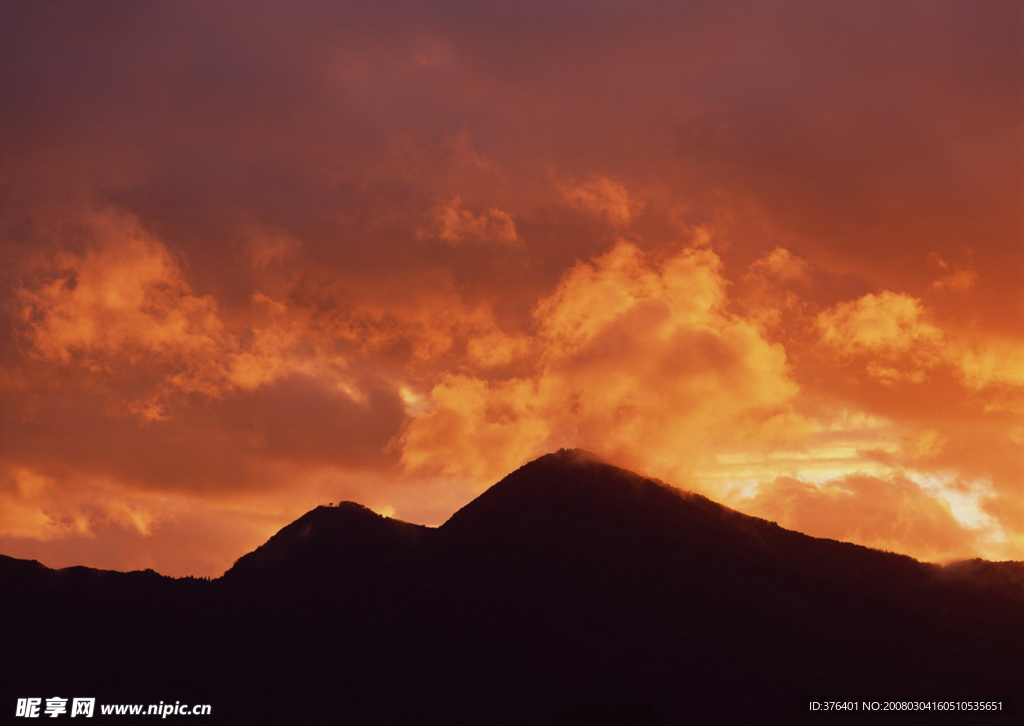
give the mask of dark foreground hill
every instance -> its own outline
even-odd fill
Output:
[[[152,573],[116,573],[77,568],[55,571],[31,562],[0,558],[3,624],[0,652],[0,715],[13,715],[17,697],[96,697],[98,703],[210,703],[212,716],[170,719],[247,724],[680,724],[829,722],[843,714],[811,714],[810,701],[1001,702],[1002,712],[967,714],[973,723],[1011,723],[1024,676],[1024,565],[975,561],[944,568],[850,544],[807,537],[614,467],[580,452],[563,451],[524,465],[436,529],[385,518],[355,504],[316,508],[285,528],[216,581],[175,580]],[[926,722],[963,722],[962,715],[933,712],[922,715]],[[851,722],[880,724],[884,719],[858,711]]]

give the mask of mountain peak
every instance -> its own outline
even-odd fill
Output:
[[[284,527],[261,546],[240,558],[225,575],[231,578],[249,575],[265,576],[269,574],[292,575],[314,571],[334,570],[338,571],[368,567],[411,546],[428,528],[383,516],[360,504],[343,500],[336,505],[318,506]]]
[[[671,511],[673,524],[678,525],[680,513],[707,518],[745,517],[699,495],[684,491],[613,465],[591,452],[580,449],[562,449],[532,461],[514,471],[457,512],[442,526],[443,530],[471,528],[500,529],[525,527],[536,528],[579,526],[586,520],[595,526],[648,526],[663,518],[664,513]]]
[[[742,567],[746,572],[765,571],[790,561],[806,574],[844,568],[850,578],[898,576],[909,580],[924,577],[929,568],[906,556],[880,552],[854,544],[818,539],[782,528],[774,522],[744,514],[702,496],[613,465],[586,450],[562,449],[520,467],[454,514],[439,530],[448,539],[457,540],[469,537],[505,553],[520,550],[536,553],[548,553],[566,547],[614,558],[625,549],[643,552],[648,561],[688,560],[703,570]]]

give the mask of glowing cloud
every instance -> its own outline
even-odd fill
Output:
[[[213,299],[195,296],[184,281],[177,263],[164,246],[150,236],[133,218],[111,212],[93,215],[88,228],[95,240],[81,255],[63,251],[44,263],[37,286],[22,288],[23,316],[28,323],[33,352],[40,357],[68,361],[75,357],[89,367],[107,367],[121,362],[121,356],[137,357],[147,355],[177,358],[192,358],[208,354],[220,344],[222,329]]]
[[[561,188],[563,197],[572,206],[587,213],[592,214],[616,226],[627,226],[642,210],[643,204],[631,197],[626,187],[602,175],[594,175],[585,181],[575,184],[563,184]]]
[[[521,243],[511,216],[498,209],[492,209],[486,212],[475,213],[462,207],[461,196],[456,196],[448,203],[440,207],[436,212],[437,237],[448,244],[457,245],[468,242],[479,244],[495,243],[514,246]],[[421,234],[428,233],[421,230]]]
[[[771,438],[787,435],[779,423],[791,419],[789,404],[797,389],[787,373],[784,350],[764,339],[756,325],[727,313],[719,259],[710,250],[687,248],[661,261],[651,259],[632,244],[622,242],[591,263],[578,263],[534,309],[537,330],[530,347],[539,352],[528,374],[507,378],[480,378],[464,374],[447,376],[431,391],[432,408],[414,419],[403,436],[402,460],[410,470],[438,470],[487,481],[538,453],[572,442],[657,471],[683,476],[714,447],[754,439],[771,429]]]
[[[912,550],[920,557],[939,561],[968,556],[978,549],[979,533],[957,520],[948,501],[931,495],[906,476],[895,474],[885,478],[852,474],[820,484],[811,483],[788,477],[780,477],[760,485],[752,498],[742,503],[746,508],[783,525],[813,535],[856,542],[888,551]]]

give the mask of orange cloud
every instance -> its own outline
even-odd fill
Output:
[[[1024,402],[1024,341],[1016,341],[1003,338],[990,337],[979,346],[965,346],[953,353],[965,384],[970,388],[977,390],[993,387],[1001,387],[1019,403]],[[1024,409],[1016,408],[1017,413],[1021,413]]]
[[[847,360],[856,358],[862,361],[869,376],[888,384],[899,382],[923,383],[929,370],[941,365],[952,367],[965,386],[973,390],[1002,386],[1010,399],[1019,399],[1024,382],[1024,343],[995,336],[978,337],[959,333],[937,324],[919,299],[904,293],[885,291],[877,295],[869,294],[856,300],[842,303],[817,315],[817,326],[827,348]]]
[[[807,303],[793,288],[805,287],[811,277],[811,267],[807,261],[782,247],[776,248],[754,261],[740,280],[742,286],[739,298],[751,318],[769,328],[778,329],[785,320],[803,316]]]
[[[206,355],[219,346],[223,331],[213,299],[194,295],[184,281],[179,266],[165,247],[151,236],[132,218],[112,211],[95,214],[88,220],[88,229],[95,241],[82,253],[60,252],[45,264],[37,286],[22,288],[23,317],[29,325],[32,353],[43,358],[68,361],[74,357],[90,367],[104,368],[121,361],[120,355],[179,357]]]
[[[593,175],[584,181],[574,184],[564,184],[560,187],[563,198],[568,204],[582,211],[596,216],[618,227],[627,226],[643,209],[643,204],[631,196],[625,186],[603,175]]]
[[[252,294],[245,326],[229,326],[213,297],[196,295],[186,281],[180,262],[132,217],[109,210],[91,215],[85,223],[91,237],[83,253],[59,252],[49,257],[41,256],[33,279],[18,292],[30,356],[54,365],[91,371],[102,379],[122,382],[135,376],[150,376],[149,390],[138,393],[128,404],[129,411],[150,422],[167,419],[173,402],[187,393],[217,398],[234,391],[253,390],[297,374],[328,382],[328,387],[360,400],[361,396],[344,353],[336,346],[337,324],[314,320],[307,310],[289,306],[258,291]],[[298,248],[292,238],[274,234],[253,239],[254,265],[262,268]]]
[[[472,477],[483,483],[542,452],[569,442],[600,451],[622,462],[643,464],[647,470],[687,475],[712,447],[760,438],[785,438],[795,419],[788,406],[797,389],[788,374],[783,349],[765,340],[758,327],[725,311],[725,285],[718,258],[708,249],[687,248],[663,260],[650,259],[632,244],[622,242],[591,263],[578,263],[534,309],[537,330],[530,347],[539,353],[527,375],[491,379],[465,374],[446,375],[431,391],[431,407],[412,421],[402,438],[402,460],[408,470],[435,470]]]
[[[884,478],[857,474],[851,474],[817,484],[790,477],[781,477],[760,484],[752,497],[741,501],[743,510],[778,522],[783,526],[817,536],[854,542],[880,549],[911,554],[928,561],[943,561],[970,556],[980,550],[980,532],[958,521],[949,502],[940,496],[931,495],[915,482],[904,475],[894,474]]]
[[[0,551],[12,556],[37,559],[54,568],[84,564],[115,569],[153,569],[173,575],[219,575],[236,556],[241,543],[259,544],[277,528],[273,520],[274,506],[266,507],[262,514],[235,506],[212,506],[187,498],[142,492],[109,480],[85,479],[79,476],[46,476],[30,469],[0,467]]]
[[[492,331],[473,336],[468,340],[466,353],[468,360],[474,364],[483,368],[489,368],[505,366],[527,358],[532,352],[532,339],[524,335],[510,335],[496,328]]]
[[[842,303],[820,314],[817,321],[824,340],[843,355],[865,352],[889,357],[909,353],[919,360],[928,361],[934,359],[943,338],[942,331],[928,321],[920,301],[907,294],[884,291],[878,295],[868,294],[854,301]]]
[[[782,247],[775,247],[772,251],[755,261],[750,268],[750,274],[757,276],[767,276],[784,282],[793,281],[805,281],[809,275],[809,267],[808,262]]]
[[[476,213],[463,207],[461,197],[457,194],[451,201],[440,206],[436,213],[436,235],[440,240],[453,245],[458,245],[463,243],[516,245],[521,244],[514,222],[509,214],[498,209]],[[421,230],[421,234],[428,234],[431,230]]]
[[[56,479],[24,468],[12,468],[5,472],[0,482],[0,501],[3,505],[0,509],[0,530],[9,536],[30,538],[38,540],[48,540],[75,533],[89,533],[89,523],[82,518],[59,519],[47,514],[38,504],[41,499],[53,496]]]
[[[934,253],[930,256],[934,264],[944,273],[932,283],[932,288],[939,291],[958,293],[964,293],[974,288],[978,281],[978,272],[973,262],[972,252],[968,249],[958,262],[951,263]]]

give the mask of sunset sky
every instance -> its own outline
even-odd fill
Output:
[[[560,447],[584,447],[615,463],[801,531],[941,561],[957,558],[1024,559],[1024,7],[1016,0],[821,0],[313,2],[6,0],[0,14],[0,553],[45,563],[216,576],[282,526],[317,504],[349,499],[409,521],[436,525],[513,468]]]

